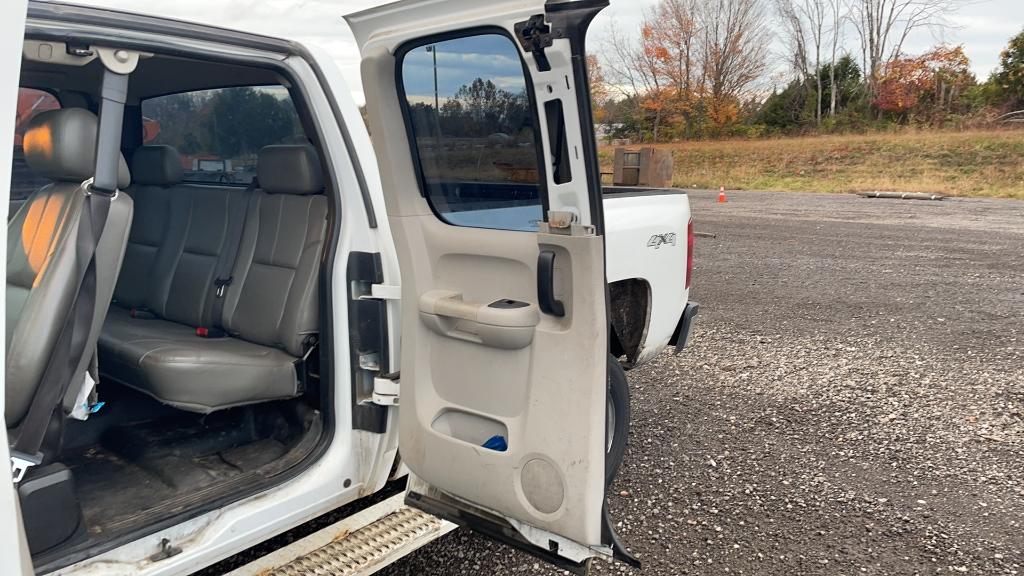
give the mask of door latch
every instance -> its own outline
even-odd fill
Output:
[[[373,391],[371,401],[374,404],[385,406],[396,406],[399,404],[400,386],[400,372],[395,372],[376,376],[373,380]]]
[[[556,211],[552,210],[548,212],[547,221],[539,222],[539,232],[543,233],[576,236],[592,236],[596,233],[594,226],[580,224],[578,214],[570,210]]]
[[[353,300],[401,300],[401,285],[379,284],[373,284],[363,281],[353,281],[351,288]]]

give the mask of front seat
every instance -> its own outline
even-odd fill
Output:
[[[55,181],[36,191],[28,198],[8,224],[7,282],[6,289],[6,353],[5,418],[8,429],[16,428],[25,417],[77,294],[77,279],[89,262],[77,262],[76,240],[85,197],[82,182],[94,176],[98,118],[85,109],[65,109],[41,112],[30,123],[24,137],[25,160],[34,174]],[[81,358],[67,389],[69,395],[77,393],[93,357],[99,332],[108,307],[124,253],[133,212],[132,199],[125,193],[112,197],[106,223],[96,248],[96,294],[92,326]],[[131,183],[125,159],[119,158],[118,188],[123,189]]]

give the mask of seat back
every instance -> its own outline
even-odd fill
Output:
[[[147,308],[158,317],[195,327],[210,325],[217,270],[230,268],[233,252],[228,245],[240,241],[231,234],[236,228],[232,221],[246,218],[246,198],[252,192],[238,187],[183,184],[180,154],[171,146],[143,146],[136,150],[131,161],[136,184],[130,191],[136,202],[136,221],[132,228],[122,276],[115,292],[115,303],[126,308]]]
[[[182,172],[180,157],[175,149],[169,146],[144,146],[135,150],[131,164],[132,186],[126,191],[134,200],[135,212],[123,263],[123,271],[118,280],[114,293],[115,303],[126,308],[150,307],[152,293],[160,289],[159,283],[167,276],[162,271],[170,269],[180,247],[184,232],[179,226],[171,226],[175,195],[174,187],[180,183]]]
[[[75,243],[85,196],[82,182],[91,177],[94,169],[97,126],[96,116],[83,108],[41,112],[30,123],[24,138],[25,159],[33,173],[55,181],[38,190],[29,197],[8,224],[6,319],[5,417],[8,427],[16,427],[26,413],[77,293],[77,278],[88,262],[77,262]],[[92,327],[77,373],[83,374],[91,358],[121,264],[133,211],[132,198],[119,193],[111,202],[108,218],[95,253],[97,264],[97,295]],[[129,183],[128,168],[121,158],[118,185],[125,188]]]
[[[248,206],[242,241],[232,273],[232,284],[226,296],[223,311],[223,324],[230,333],[248,341],[282,349],[295,356],[303,356],[305,339],[319,331],[318,287],[320,266],[327,223],[327,205],[320,161],[314,147],[307,145],[276,145],[263,148],[257,160],[257,177],[260,187]]]

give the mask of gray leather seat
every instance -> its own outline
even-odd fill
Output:
[[[141,185],[132,191],[140,211],[114,301],[100,340],[101,368],[104,373],[165,403],[190,411],[205,412],[263,401],[292,397],[302,392],[296,366],[306,350],[309,336],[318,333],[318,283],[327,212],[319,160],[311,146],[272,146],[260,152],[257,169],[261,189],[247,192],[237,188],[183,185],[175,181],[175,170],[157,168],[174,164],[155,160],[155,156],[176,156],[172,149],[140,149],[132,160]],[[216,318],[216,272],[232,252],[226,244],[231,217],[245,217],[220,315]],[[229,336],[218,338],[199,338],[195,328],[223,325]],[[152,319],[139,318],[142,309],[156,317]]]
[[[41,112],[30,122],[24,141],[26,161],[33,173],[54,181],[29,197],[8,224],[6,319],[6,396],[5,416],[8,427],[17,426],[25,415],[76,295],[72,280],[88,262],[76,262],[75,244],[84,197],[80,183],[93,176],[97,128],[97,116],[82,108]],[[97,290],[94,323],[76,374],[85,376],[121,264],[133,211],[132,198],[120,193],[111,202],[108,218],[96,250],[97,272]],[[127,167],[121,158],[119,189],[129,185],[129,176]],[[68,395],[74,398],[77,380],[73,380]]]
[[[237,235],[245,218],[248,190],[237,187],[182,184],[181,158],[171,146],[145,146],[136,150],[131,159],[135,185],[127,191],[135,200],[136,219],[130,234],[122,274],[114,292],[115,302],[119,307],[146,309],[159,318],[192,326],[210,326],[215,282],[218,270],[231,270],[234,252],[228,249],[231,244],[237,245],[239,239],[231,237],[233,232]]]

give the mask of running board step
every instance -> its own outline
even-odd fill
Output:
[[[360,576],[372,574],[423,546],[455,529],[457,525],[405,505],[403,492],[297,541],[230,572],[228,576],[298,576],[330,574],[334,576]]]

